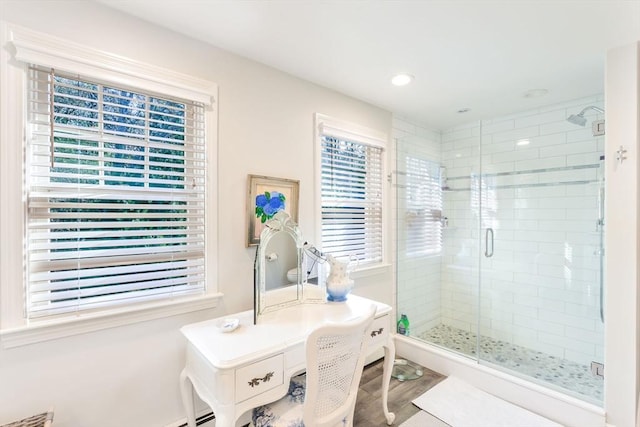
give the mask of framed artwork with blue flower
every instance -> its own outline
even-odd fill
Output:
[[[299,181],[289,179],[255,175],[248,175],[248,210],[247,214],[248,222],[248,233],[247,246],[256,246],[260,241],[260,235],[264,228],[264,223],[273,217],[277,212],[282,211],[287,212],[294,222],[298,223],[298,207]]]

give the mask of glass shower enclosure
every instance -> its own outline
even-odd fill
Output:
[[[594,135],[591,124],[603,117],[598,108],[588,111],[586,126],[568,122],[566,118],[589,105],[602,106],[602,97],[593,97],[449,129],[439,134],[439,140],[406,134],[396,140],[397,250],[397,313],[406,315],[410,322],[410,336],[474,359],[479,362],[599,405],[603,402],[603,379],[599,375],[604,356],[603,270],[604,196],[604,135]]]

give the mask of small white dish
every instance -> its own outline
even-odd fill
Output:
[[[237,318],[224,318],[218,322],[218,327],[221,331],[226,333],[235,330],[239,325],[239,319]]]

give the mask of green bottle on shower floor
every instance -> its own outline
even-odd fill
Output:
[[[398,320],[397,327],[397,331],[399,334],[409,336],[410,332],[410,325],[408,317],[404,314],[402,314],[400,319]]]

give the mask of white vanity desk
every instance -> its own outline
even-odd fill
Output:
[[[305,370],[305,340],[309,333],[316,327],[325,322],[339,322],[363,314],[370,304],[377,304],[377,310],[369,343],[369,353],[384,347],[385,358],[383,367],[382,390],[383,410],[388,424],[392,423],[396,416],[388,411],[387,401],[389,385],[395,353],[395,349],[391,335],[391,306],[353,295],[349,295],[347,302],[331,303],[301,304],[287,307],[262,316],[258,325],[253,325],[253,310],[231,315],[224,318],[240,318],[240,326],[233,332],[224,333],[219,329],[220,319],[214,319],[184,326],[181,331],[187,339],[186,365],[180,376],[182,398],[187,414],[188,426],[195,427],[195,420],[192,389],[196,391],[200,398],[209,405],[215,414],[217,427],[235,427],[241,417],[240,425],[248,423],[250,414],[246,412],[260,405],[277,400],[287,393],[291,377]]]

